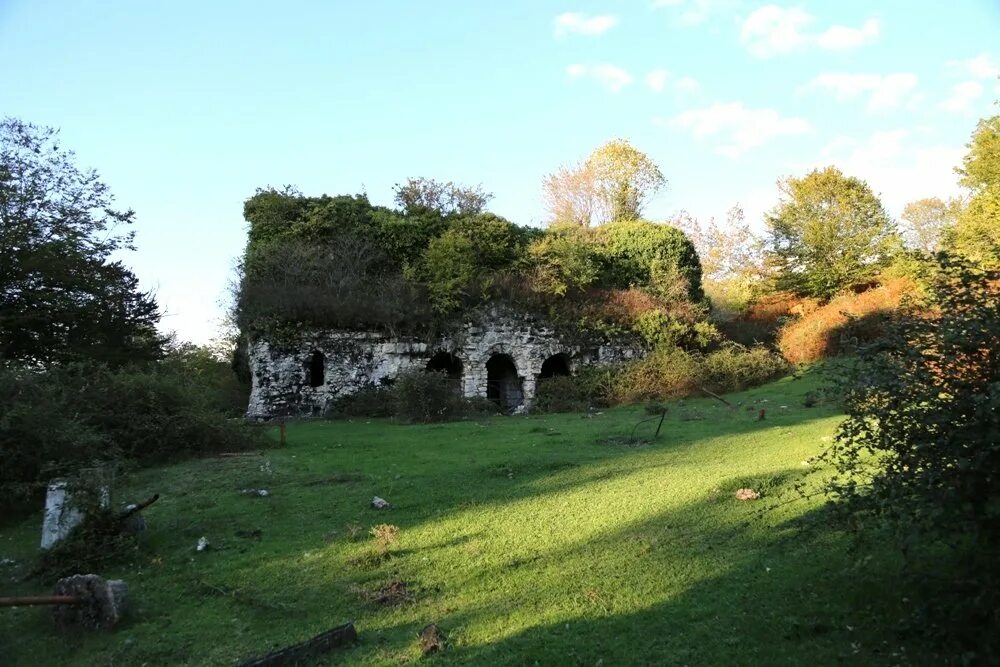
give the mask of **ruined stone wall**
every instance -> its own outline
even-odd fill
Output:
[[[429,343],[416,338],[396,337],[373,331],[318,331],[302,334],[292,345],[273,346],[265,339],[254,340],[249,347],[249,361],[252,377],[252,388],[247,416],[258,420],[282,416],[324,414],[337,398],[354,393],[368,386],[388,383],[404,370],[414,367],[424,369],[435,354],[445,352],[457,357],[462,366],[460,383],[463,395],[487,397],[490,392],[490,376],[487,365],[499,355],[506,355],[516,368],[517,381],[524,404],[530,405],[543,363],[555,355],[565,355],[571,372],[582,365],[615,363],[643,355],[642,350],[636,343],[596,341],[592,344],[567,344],[551,329],[529,318],[494,314]],[[323,381],[314,387],[310,363],[316,351],[323,356]]]

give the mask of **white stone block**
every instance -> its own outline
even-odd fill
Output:
[[[42,531],[41,549],[47,550],[62,540],[77,526],[83,521],[85,515],[73,498],[68,482],[64,480],[54,480],[48,485]],[[100,498],[101,506],[107,508],[110,503],[110,489],[103,485],[100,490]]]

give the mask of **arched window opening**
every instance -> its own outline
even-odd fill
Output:
[[[443,372],[446,376],[454,391],[458,394],[462,394],[462,386],[463,366],[461,360],[455,355],[449,352],[437,352],[428,362],[426,370],[430,372]]]
[[[496,354],[491,357],[486,364],[487,374],[487,397],[498,404],[505,411],[509,412],[523,404],[523,392],[521,380],[518,375],[516,366],[510,356],[503,354]]]
[[[569,357],[565,352],[550,356],[543,362],[539,376],[541,380],[552,378],[558,376],[567,376],[571,374],[570,369]]]
[[[426,367],[428,371],[444,372],[449,379],[456,380],[461,379],[463,372],[463,366],[461,360],[454,354],[447,352],[439,352],[430,359]]]
[[[320,387],[324,385],[325,381],[325,359],[323,353],[314,350],[307,365],[307,371],[308,381],[311,387]]]

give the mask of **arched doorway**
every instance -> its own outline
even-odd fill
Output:
[[[486,363],[487,375],[487,397],[495,402],[506,411],[512,411],[523,403],[523,391],[521,381],[518,375],[517,369],[511,357],[505,354],[495,354]]]
[[[463,365],[461,360],[455,355],[449,352],[437,352],[428,362],[425,370],[435,372],[442,372],[446,374],[447,378],[457,393],[462,394]]]
[[[543,362],[538,378],[543,380],[558,376],[567,376],[571,374],[570,367],[569,356],[563,352],[549,357]]]
[[[325,382],[325,359],[323,354],[318,351],[314,351],[307,363],[307,378],[310,386],[315,388],[323,386]]]

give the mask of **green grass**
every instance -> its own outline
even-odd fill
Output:
[[[331,663],[396,664],[420,659],[417,633],[427,622],[440,624],[451,644],[435,661],[444,664],[588,664],[787,665],[935,663],[932,651],[898,637],[895,629],[907,606],[894,582],[898,565],[889,552],[857,564],[846,537],[825,522],[820,498],[794,501],[797,481],[814,486],[822,475],[803,462],[826,447],[840,418],[831,406],[803,407],[803,397],[819,381],[808,374],[728,397],[735,409],[709,398],[671,404],[661,438],[643,447],[600,444],[629,434],[634,424],[647,416],[639,406],[586,415],[553,415],[405,427],[382,422],[305,422],[288,426],[288,446],[256,457],[210,458],[136,472],[117,493],[120,501],[163,495],[146,513],[150,527],[136,562],[102,574],[128,580],[135,606],[128,620],[113,633],[56,635],[44,609],[0,609],[0,664],[230,665],[353,619],[362,639],[357,646],[330,655]],[[0,557],[13,557],[19,565],[0,567],[4,593],[36,591],[46,583],[21,580],[35,556],[41,516],[0,530]],[[412,599],[397,607],[380,606],[363,595],[395,578],[406,582]],[[377,559],[371,526],[392,523],[401,530],[386,559]],[[761,500],[741,503],[732,494],[744,485],[763,492]],[[378,511],[368,507],[374,494],[390,500],[394,509]],[[240,495],[243,488],[268,488],[267,499]],[[195,543],[205,535],[214,549],[196,554]],[[262,530],[260,540],[237,537],[237,531]],[[648,436],[656,421],[639,427]]]

